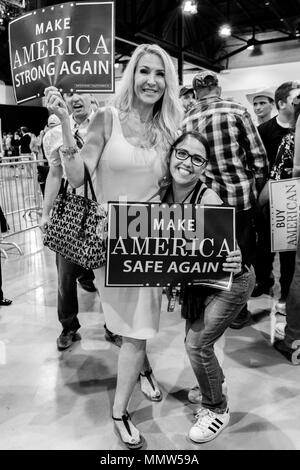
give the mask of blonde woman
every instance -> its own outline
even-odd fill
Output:
[[[51,87],[45,90],[48,108],[60,118],[64,137],[64,146],[61,150],[67,176],[71,184],[75,187],[82,185],[84,172],[83,161],[87,164],[91,174],[95,172],[96,180],[96,192],[98,201],[103,203],[109,200],[118,200],[125,197],[128,201],[159,202],[160,183],[167,172],[166,152],[174,141],[183,115],[182,107],[178,97],[178,83],[176,73],[170,57],[163,49],[156,45],[143,44],[137,47],[130,60],[121,81],[118,92],[112,101],[112,106],[97,111],[91,124],[84,147],[79,152],[71,132],[66,106],[57,90]],[[99,269],[100,294],[107,327],[116,334],[122,335],[123,339],[119,355],[117,383],[112,416],[119,435],[126,446],[131,449],[141,448],[145,440],[132,422],[127,410],[129,401],[140,372],[148,367],[147,374],[141,375],[142,389],[147,395],[157,388],[145,357],[146,340],[153,337],[158,332],[162,292],[160,288],[105,288],[104,283],[104,269]]]

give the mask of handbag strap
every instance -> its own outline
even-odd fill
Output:
[[[68,185],[69,185],[68,180],[65,178],[63,178],[61,184],[59,192],[60,195],[61,193],[63,200],[66,197]],[[72,193],[75,194],[76,194],[76,188],[72,188]]]
[[[87,200],[88,198],[88,187],[90,188],[91,196],[92,196],[92,200],[96,202],[97,201],[96,197],[91,178],[89,171],[86,164],[84,162],[84,196]],[[66,196],[69,183],[67,179],[65,179],[62,183],[61,190],[61,192],[63,200]],[[74,187],[72,190],[73,194],[76,194],[76,190]]]
[[[90,174],[86,164],[84,162],[84,197],[87,198],[88,198],[88,185],[89,187],[91,192],[92,198],[93,201],[97,202],[97,200],[93,186]]]

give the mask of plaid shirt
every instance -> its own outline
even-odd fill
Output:
[[[215,191],[226,204],[236,207],[238,211],[250,209],[255,203],[257,195],[255,180],[267,177],[267,158],[263,144],[256,128],[246,108],[237,103],[223,100],[215,96],[202,99],[187,113],[182,124],[183,131],[198,131],[206,137],[210,145],[211,155],[205,171],[200,178],[207,186]]]

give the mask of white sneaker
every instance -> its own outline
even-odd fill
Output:
[[[216,413],[211,410],[205,408],[201,408],[196,416],[197,421],[192,427],[189,432],[189,438],[193,441],[198,443],[202,443],[210,441],[217,437],[220,432],[228,425],[230,417],[228,407],[224,413]]]
[[[275,306],[276,312],[281,314],[282,315],[286,316],[286,301],[279,299]]]
[[[285,337],[285,331],[286,323],[282,322],[281,323],[277,323],[275,327],[275,332],[276,336],[280,338],[280,339],[284,339]]]
[[[202,402],[202,395],[200,389],[201,388],[197,385],[195,386],[189,390],[188,395],[188,399],[190,403],[197,404],[201,404]],[[227,385],[225,381],[222,384],[222,392],[226,397],[227,395]]]

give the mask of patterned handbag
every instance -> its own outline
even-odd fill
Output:
[[[67,191],[68,181],[64,183],[61,193],[57,197],[54,203],[50,220],[43,242],[45,246],[58,253],[68,260],[87,269],[95,269],[101,267],[106,261],[107,216],[104,206],[97,202],[90,175],[86,165],[84,165],[84,196],[77,195],[73,192]],[[88,199],[88,185],[90,188],[92,199]]]

